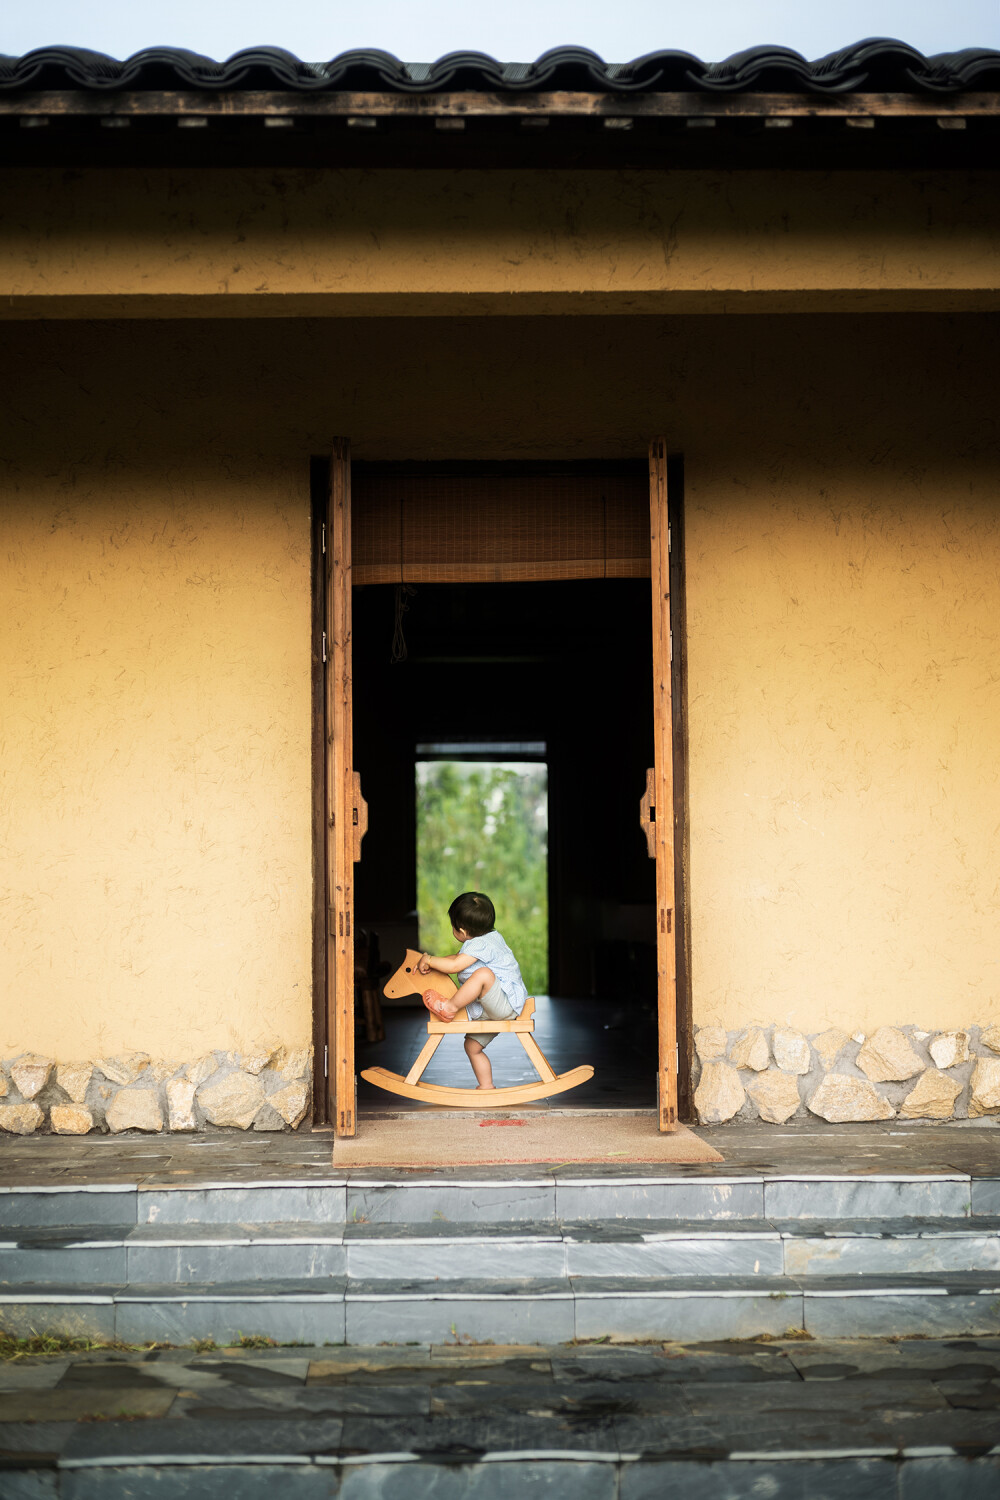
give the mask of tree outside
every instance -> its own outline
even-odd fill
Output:
[[[536,762],[481,762],[439,760],[417,762],[417,899],[421,948],[438,954],[456,951],[447,911],[454,897],[467,890],[480,890],[490,897],[497,910],[497,926],[518,959],[529,995],[548,992],[547,818],[547,766]]]

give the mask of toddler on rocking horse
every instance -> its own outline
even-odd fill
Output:
[[[459,986],[452,999],[444,999],[432,989],[423,994],[424,1005],[442,1021],[452,1022],[459,1011],[467,1007],[468,1020],[478,1020],[485,1015],[489,1020],[506,1021],[521,1015],[527,993],[516,957],[495,927],[495,909],[491,900],[480,892],[467,892],[456,898],[448,909],[455,940],[461,945],[458,954],[447,956],[420,955],[419,972],[425,974],[431,971],[458,975]],[[499,1033],[479,1033],[466,1036],[464,1045],[480,1090],[493,1090],[492,1068],[484,1050]]]

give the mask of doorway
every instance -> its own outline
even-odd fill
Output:
[[[652,750],[651,658],[648,581],[637,578],[526,583],[417,585],[407,600],[404,659],[393,660],[393,638],[398,640],[397,585],[354,588],[354,760],[370,811],[363,856],[355,871],[355,930],[377,935],[381,962],[395,968],[407,947],[423,947],[432,934],[452,952],[445,914],[449,900],[468,887],[485,890],[497,907],[497,923],[517,955],[536,996],[536,1038],[558,1073],[584,1062],[596,1066],[595,1077],[552,1106],[637,1108],[654,1106],[657,1015],[655,873],[637,815]],[[489,833],[489,801],[503,781],[518,780],[511,770],[476,775],[476,768],[513,765],[545,770],[547,871],[539,901],[509,862],[511,838],[499,847]],[[434,854],[446,867],[422,882],[418,766],[462,766],[466,790],[449,788],[450,807],[436,815],[439,823],[458,816],[448,843],[433,830]],[[404,1072],[418,1049],[427,1013],[415,1002],[384,1008],[385,1042],[358,1044],[358,1065]],[[469,1086],[472,1073],[458,1039],[447,1038],[428,1069],[427,1082]],[[515,1038],[499,1037],[491,1050],[498,1086],[534,1080]],[[537,804],[514,784],[515,816],[537,823],[520,844],[529,858],[538,851]],[[390,1097],[361,1080],[358,1111],[388,1106]],[[538,953],[530,908],[544,905],[547,916]],[[434,895],[444,911],[424,910],[420,896]],[[470,841],[468,820],[479,824]]]
[[[644,1008],[653,1019],[651,1045],[640,1039],[637,1073],[653,1074],[661,1130],[677,1123],[677,963],[685,948],[676,885],[683,873],[683,786],[674,776],[679,727],[672,716],[678,675],[671,628],[672,561],[668,517],[668,460],[662,439],[652,444],[646,465],[383,465],[352,469],[347,441],[338,439],[330,465],[323,544],[323,726],[325,784],[321,798],[326,1004],[315,1031],[329,1061],[320,1090],[339,1134],[356,1130],[355,937],[360,929],[400,955],[416,943],[414,778],[418,743],[544,742],[551,776],[552,854],[549,864],[549,987],[580,1021],[587,1005],[595,1006],[601,1032],[641,1039]],[[607,1087],[613,1036],[596,1036]],[[636,837],[636,794],[644,784],[642,832]],[[362,778],[376,814],[369,836]],[[614,1003],[628,996],[628,1013],[615,1024]]]

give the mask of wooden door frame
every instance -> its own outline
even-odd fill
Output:
[[[329,461],[312,461],[312,702],[314,919],[313,928],[313,993],[325,1001],[314,1005],[314,1124],[333,1123],[337,1135],[353,1136],[357,1129],[354,1048],[353,864],[358,858],[367,815],[353,767],[352,685],[350,447],[347,439],[337,439]],[[686,644],[684,557],[683,458],[667,454],[665,440],[655,438],[649,449],[654,701],[654,761],[647,801],[671,809],[671,816],[649,825],[650,849],[657,861],[658,1093],[660,1130],[674,1130],[679,1119],[692,1119],[691,1064],[693,1029],[691,1022],[687,779]]]

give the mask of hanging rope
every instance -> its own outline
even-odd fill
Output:
[[[417,593],[415,587],[400,583],[395,588],[395,608],[394,629],[391,653],[391,664],[397,664],[407,661],[408,649],[405,637],[403,618],[409,609],[408,600]]]

